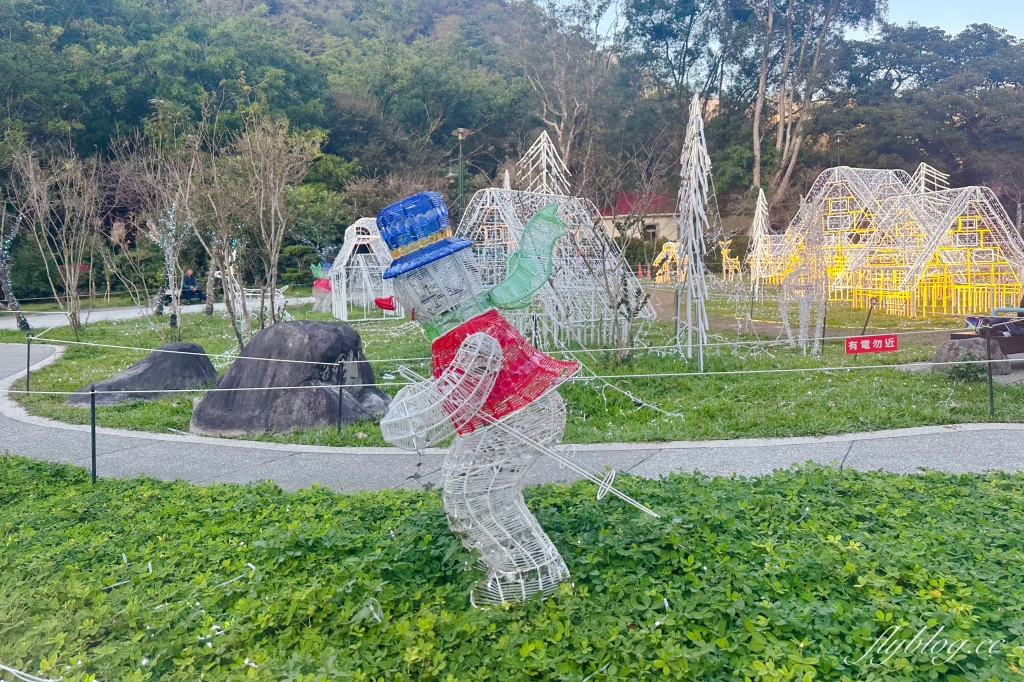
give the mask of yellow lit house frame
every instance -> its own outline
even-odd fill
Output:
[[[945,181],[948,177],[923,163],[913,176],[901,170],[856,169],[843,166],[826,170],[818,177],[785,233],[769,236],[761,267],[765,284],[783,284],[807,256],[807,243],[819,244],[823,255],[818,260],[827,272],[830,300],[848,301],[856,308],[867,307],[873,298],[880,310],[905,317],[940,314],[963,315],[990,311],[993,307],[1016,306],[1021,301],[1024,242],[990,188],[977,186],[949,189]],[[808,240],[811,231],[817,232],[816,239]]]
[[[667,242],[662,245],[662,249],[651,265],[657,269],[654,279],[655,283],[662,284],[684,282],[687,268],[687,259],[683,252],[682,244],[678,242]]]

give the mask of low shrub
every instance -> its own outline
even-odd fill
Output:
[[[621,476],[615,482],[662,514],[661,520],[646,518],[616,500],[596,501],[591,485],[544,485],[527,489],[527,501],[566,559],[574,581],[549,599],[477,611],[468,605],[468,589],[481,575],[447,528],[438,492],[397,490],[341,495],[319,487],[288,494],[271,484],[197,486],[144,479],[90,481],[81,469],[0,457],[0,663],[48,678],[118,680],[569,680],[656,679],[723,680],[1010,680],[1021,676],[1024,630],[1024,475],[869,474],[813,465],[752,479],[675,475],[657,482]],[[969,640],[955,653],[905,655],[893,642],[908,642],[922,627],[942,641]],[[885,655],[874,643],[895,630]],[[984,640],[1005,640],[990,655]]]
[[[968,351],[959,357],[958,362],[949,366],[947,370],[948,376],[955,381],[970,382],[981,382],[987,380],[987,368],[985,364],[978,362],[979,358],[972,352]]]

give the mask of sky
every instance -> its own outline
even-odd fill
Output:
[[[949,33],[957,33],[971,23],[988,23],[1005,29],[1012,35],[1024,39],[1024,0],[889,0],[889,18],[892,23],[903,24],[913,21],[926,26],[937,26]]]

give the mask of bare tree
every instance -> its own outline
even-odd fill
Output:
[[[635,200],[630,203],[627,213],[613,215],[610,239],[598,239],[592,244],[580,244],[580,234],[572,234],[576,248],[582,252],[593,252],[600,256],[594,260],[599,264],[590,273],[609,301],[613,301],[617,318],[612,329],[612,345],[618,349],[618,360],[624,359],[633,343],[635,332],[635,319],[643,310],[649,299],[646,294],[638,296],[629,274],[631,269],[627,261],[627,249],[630,242],[644,239],[644,229],[655,203],[659,198],[658,191],[666,182],[674,167],[674,156],[679,152],[672,143],[671,130],[667,126],[649,136],[637,136],[630,147],[621,149],[618,154],[605,156],[600,159],[600,168],[590,171],[592,192],[600,206],[617,206],[617,199],[629,186]],[[594,229],[597,234],[608,233],[603,225],[596,224]]]
[[[373,216],[386,206],[394,202],[396,197],[401,197],[424,191],[434,191],[442,194],[445,192],[444,179],[435,175],[419,172],[400,174],[391,173],[381,177],[355,178],[349,181],[345,188],[345,195],[348,203],[352,205],[354,214],[358,217],[363,216]]]
[[[99,252],[104,264],[105,272],[117,278],[124,290],[143,313],[148,313],[152,298],[145,263],[145,252],[139,248],[138,239],[140,232],[133,223],[118,218],[100,228],[98,243]],[[153,318],[147,314],[143,316],[152,327],[156,327]]]
[[[776,136],[776,147],[780,154],[779,165],[771,181],[770,203],[775,203],[783,197],[787,190],[803,144],[807,137],[804,126],[810,121],[813,98],[827,81],[835,66],[827,52],[847,30],[858,25],[868,25],[879,17],[885,6],[883,0],[865,0],[855,3],[848,3],[841,0],[789,0],[783,63],[778,82],[778,98],[779,106]],[[797,21],[802,21],[800,47],[794,63],[792,59]]]
[[[778,159],[778,165],[768,185],[769,202],[776,204],[786,193],[806,137],[805,129],[812,116],[812,106],[815,96],[820,96],[836,67],[835,50],[847,30],[859,25],[868,25],[878,18],[884,6],[883,0],[861,0],[854,2],[839,0],[746,0],[757,20],[760,64],[753,114],[753,187],[762,185],[762,128],[765,106],[769,101],[775,104],[775,143]],[[785,19],[784,28],[778,29],[783,11]]]
[[[82,325],[80,317],[81,305],[78,289],[85,255],[91,234],[99,222],[101,162],[98,157],[84,160],[70,148],[59,151],[43,164],[31,149],[22,148],[13,155],[11,182],[11,197],[18,211],[31,224],[33,237],[43,259],[47,278],[54,296],[76,334]]]
[[[523,30],[541,32],[537,37],[523,37],[519,42],[523,47],[518,56],[518,63],[537,98],[541,108],[540,119],[552,134],[560,155],[567,167],[571,167],[575,159],[575,153],[595,113],[595,109],[603,91],[608,89],[616,63],[615,54],[597,44],[600,38],[596,29],[589,25],[590,17],[550,16],[544,18],[540,27],[532,26]]]
[[[247,306],[245,300],[238,252],[243,248],[240,208],[238,198],[247,186],[240,160],[225,153],[225,149],[218,144],[216,136],[210,135],[207,139],[208,159],[203,187],[204,198],[209,209],[197,224],[197,235],[210,261],[211,277],[219,274],[226,309],[236,340],[237,347],[241,352],[251,335]]]
[[[165,288],[171,299],[172,324],[179,325],[179,338],[181,319],[181,282],[184,274],[180,259],[183,250],[194,236],[197,210],[201,207],[202,151],[199,137],[186,128],[173,125],[151,128],[151,135],[145,137],[139,133],[114,145],[116,188],[118,205],[128,208],[137,226],[160,251],[164,261]]]
[[[247,201],[250,212],[250,224],[259,242],[269,300],[269,315],[271,323],[277,323],[275,303],[278,265],[284,238],[289,224],[286,199],[286,190],[304,178],[311,163],[319,154],[323,139],[322,134],[291,134],[286,120],[272,120],[255,108],[245,117],[243,130],[235,138],[232,147],[241,160],[247,182]]]

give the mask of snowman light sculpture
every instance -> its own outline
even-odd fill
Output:
[[[433,377],[424,379],[401,367],[400,372],[413,382],[398,392],[380,426],[385,441],[415,452],[455,436],[442,470],[444,507],[451,527],[466,548],[477,552],[487,577],[471,591],[472,605],[501,603],[551,592],[570,575],[562,557],[525,504],[521,491],[526,473],[540,455],[547,455],[599,485],[598,499],[609,492],[650,514],[657,515],[613,487],[614,470],[602,475],[555,448],[561,440],[566,422],[565,406],[555,388],[579,371],[578,362],[557,360],[532,347],[496,309],[528,307],[534,294],[550,277],[554,243],[567,232],[552,203],[536,214],[526,227],[517,252],[509,259],[507,278],[489,290],[484,289],[471,252],[472,240],[452,237],[446,207],[440,195],[424,191],[385,208],[376,216],[379,231],[395,259],[382,277],[394,280],[394,298],[376,300],[379,307],[390,308],[398,301],[432,338]]]

